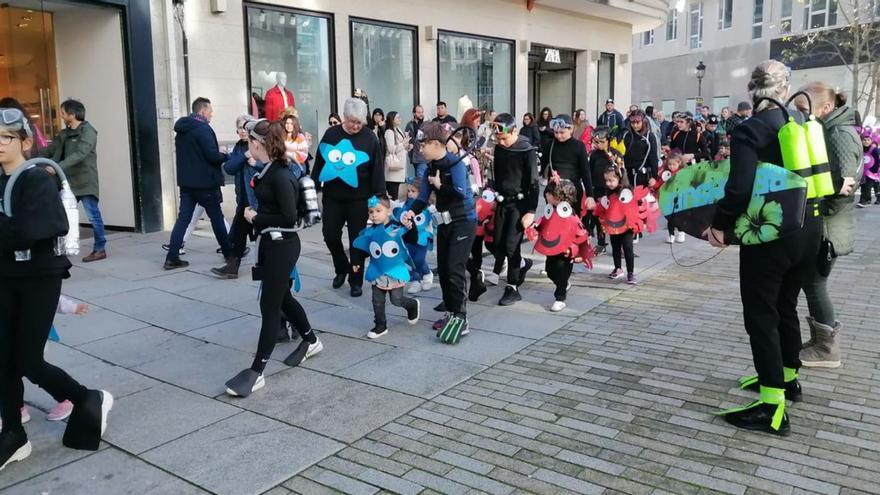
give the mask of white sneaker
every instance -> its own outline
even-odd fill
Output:
[[[114,403],[114,399],[112,395],[105,390],[101,390],[102,398],[102,413],[101,434],[102,437],[105,432],[107,427],[107,421],[109,413],[112,408]]]
[[[668,244],[672,244],[675,242],[676,238],[676,236],[674,235],[669,235],[667,238],[666,243]]]
[[[323,350],[323,346],[322,342],[318,339],[315,343],[310,344],[306,353],[305,357],[303,361],[318,354]]]
[[[421,282],[421,291],[427,291],[431,290],[433,286],[434,276],[432,272],[430,272],[423,276]]]
[[[407,293],[411,294],[415,294],[419,293],[422,289],[422,284],[418,281],[414,281],[409,284],[409,285],[407,289]]]
[[[638,244],[640,239],[637,234],[633,236],[633,244]]]
[[[676,233],[675,240],[676,243],[684,243],[686,239],[686,236],[684,232],[680,231]]]
[[[566,308],[566,303],[562,301],[556,301],[551,305],[550,310],[552,312],[557,312],[561,311]]]
[[[14,462],[19,462],[24,460],[30,456],[32,451],[32,447],[30,442],[26,440],[26,443],[20,447],[12,454],[10,458],[5,461],[0,467],[0,471],[1,471],[10,464]]]
[[[484,279],[485,283],[489,283],[488,284],[497,286],[499,283],[499,274],[492,272],[487,272],[489,273],[484,273]]]

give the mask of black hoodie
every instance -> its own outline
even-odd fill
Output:
[[[539,195],[538,166],[537,150],[525,136],[519,136],[516,142],[508,148],[496,143],[494,150],[494,176],[496,191],[507,198],[513,198],[517,193],[522,193],[525,197],[516,203],[522,212],[534,212],[537,208]]]

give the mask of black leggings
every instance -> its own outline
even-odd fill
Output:
[[[556,288],[554,294],[556,301],[565,301],[570,277],[573,269],[572,259],[564,255],[555,255],[553,256],[548,256],[546,260],[546,269],[548,277],[554,282]]]
[[[861,187],[861,196],[859,202],[862,204],[869,204],[871,201],[872,190],[878,202],[880,200],[880,182],[877,182],[870,179],[864,178]]]
[[[583,218],[583,222],[589,234],[596,236],[599,246],[606,246],[606,238],[604,230],[598,217],[593,215],[592,211],[588,211],[587,215]]]
[[[260,297],[260,307],[262,319],[258,348],[251,369],[258,373],[262,373],[274,350],[278,335],[278,327],[282,313],[294,326],[304,342],[313,343],[318,339],[312,330],[305,310],[291,294],[289,284],[290,274],[297,262],[301,248],[300,240],[297,234],[293,234],[287,239],[272,241],[267,234],[260,238],[258,264],[262,269],[262,285]]]
[[[377,327],[385,328],[387,324],[385,310],[386,294],[389,295],[391,303],[395,306],[403,308],[408,311],[415,308],[417,303],[415,299],[409,297],[404,294],[404,288],[400,287],[388,290],[382,289],[375,285],[372,285],[372,301],[374,312],[374,321]]]
[[[23,405],[23,377],[45,390],[57,401],[69,400],[76,405],[88,398],[88,389],[69,376],[65,371],[44,361],[44,350],[60,297],[62,280],[59,276],[38,278],[0,278],[0,416],[3,422],[3,431],[24,431],[21,425],[20,410]]]
[[[399,194],[400,185],[403,183],[397,182],[386,181],[386,189],[389,197],[393,200],[398,200]]]
[[[615,269],[621,269],[621,256],[625,257],[627,271],[628,275],[634,272],[634,256],[633,241],[634,235],[631,229],[622,234],[611,234],[610,238]]]
[[[248,237],[253,230],[253,226],[244,219],[244,211],[248,204],[244,202],[237,205],[236,211],[230,229],[229,236],[232,246],[232,257],[242,258],[247,245]]]
[[[368,211],[366,199],[356,199],[345,201],[333,199],[325,199],[323,203],[322,220],[322,230],[324,239],[332,258],[336,275],[348,274],[350,286],[363,286],[363,268],[365,255],[361,250],[351,249],[351,244],[367,225]],[[342,242],[342,228],[347,226],[351,260],[346,256],[345,248]],[[360,267],[357,272],[352,272],[352,265]]]
[[[524,231],[522,224],[522,212],[515,204],[509,205],[503,203],[498,205],[495,218],[495,249],[496,261],[495,268],[499,270],[506,258],[508,262],[507,284],[518,287],[523,281],[519,280],[522,260],[521,247]]]

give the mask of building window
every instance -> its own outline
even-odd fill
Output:
[[[654,41],[654,30],[650,30],[643,33],[643,46],[648,46],[653,45]]]
[[[754,0],[753,9],[752,39],[756,39],[761,38],[762,34],[763,23],[764,7],[764,0]]]
[[[715,114],[720,116],[722,108],[729,106],[730,96],[717,96],[713,98],[712,103],[711,111]]]
[[[805,30],[822,28],[836,25],[837,21],[838,0],[813,0],[805,2],[803,28]]]
[[[662,104],[661,106],[663,114],[666,119],[671,119],[672,113],[676,111],[676,100],[662,100]]]
[[[781,0],[780,25],[780,34],[790,34],[792,31],[792,8],[793,0]]]
[[[667,17],[666,28],[666,40],[669,41],[677,39],[678,31],[678,14],[677,10],[673,8],[669,10]]]
[[[731,28],[732,24],[733,4],[733,0],[719,0],[718,7],[718,29],[722,30]]]
[[[697,108],[697,99],[693,98],[690,98],[686,100],[686,108],[685,110],[690,112],[694,114],[695,115],[698,113]]]
[[[439,101],[445,101],[450,107],[452,115],[457,113],[456,103],[463,96],[467,95],[475,107],[482,109],[493,109],[500,112],[513,111],[513,41],[480,38],[463,35],[440,32],[438,40],[438,59]]]
[[[647,101],[641,101],[639,105],[640,109],[644,110],[648,108],[649,106],[653,106],[653,102],[649,100]]]
[[[598,79],[596,104],[597,102],[596,115],[600,115],[604,111],[606,99],[614,99],[615,55],[611,53],[606,53],[602,52],[600,56],[597,69]]]
[[[326,127],[326,117],[335,107],[334,75],[332,71],[333,29],[331,16],[306,12],[247,6],[247,54],[251,107],[258,107],[257,116],[277,120],[284,107],[295,106],[304,130],[318,136]],[[279,82],[283,82],[286,88],[277,88]]]
[[[702,1],[690,3],[689,15],[690,21],[689,44],[691,49],[701,48],[703,43],[703,5]]]
[[[417,101],[417,89],[416,28],[362,20],[352,20],[351,25],[352,87],[366,91],[372,108],[382,108],[386,112],[394,110],[406,115]]]

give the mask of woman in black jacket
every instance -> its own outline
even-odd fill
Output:
[[[23,405],[23,377],[35,383],[59,401],[70,400],[74,406],[63,437],[64,446],[77,449],[97,450],[107,423],[107,416],[113,404],[113,396],[105,391],[87,389],[62,370],[44,361],[44,349],[59,301],[63,279],[68,278],[71,264],[66,256],[56,254],[56,243],[59,237],[67,234],[69,227],[66,213],[59,194],[59,183],[53,173],[42,167],[25,165],[25,155],[33,146],[33,137],[27,120],[18,109],[0,109],[0,197],[5,199],[7,187],[13,187],[8,202],[0,199],[0,416],[3,420],[0,435],[0,470],[11,462],[24,460],[31,454],[31,446],[21,422],[20,412]],[[18,174],[14,184],[10,184],[13,174]]]
[[[760,399],[746,406],[721,412],[727,422],[740,428],[785,435],[790,431],[785,400],[800,401],[802,397],[798,376],[800,365],[801,337],[797,309],[799,292],[815,271],[822,229],[822,217],[813,214],[816,200],[809,200],[802,228],[779,239],[765,243],[740,246],[740,286],[745,327],[748,334],[757,375],[739,380],[741,388],[760,391]],[[753,72],[748,86],[756,114],[736,127],[732,133],[730,173],[723,198],[718,202],[712,225],[703,234],[713,246],[722,247],[728,243],[724,233],[733,230],[741,214],[745,213],[751,198],[758,163],[783,165],[781,145],[777,136],[780,128],[786,124],[786,113],[762,97],[769,97],[784,102],[789,95],[789,70],[780,62],[769,60],[760,64]]]
[[[540,112],[536,124],[538,130],[540,134],[540,146],[539,150],[541,154],[541,158],[540,162],[541,168],[540,172],[543,173],[543,168],[546,162],[550,146],[554,139],[554,132],[550,125],[550,121],[553,120],[553,115],[551,109],[548,107],[543,107]]]
[[[257,160],[267,164],[253,180],[255,194],[259,205],[257,210],[247,207],[244,213],[245,220],[252,224],[259,237],[257,263],[254,269],[254,279],[262,282],[260,301],[262,324],[257,352],[251,367],[241,372],[226,383],[227,395],[245,397],[265,385],[263,371],[274,349],[278,333],[278,324],[282,312],[300,334],[303,342],[283,361],[290,366],[296,366],[323,350],[323,345],[312,330],[304,309],[293,297],[289,288],[289,282],[299,256],[301,247],[299,236],[294,230],[298,219],[299,186],[288,169],[284,130],[280,123],[270,123],[264,119],[247,123],[250,153]]]
[[[657,176],[658,162],[658,144],[655,136],[649,129],[645,113],[639,109],[630,114],[628,121],[628,128],[624,131],[621,139],[625,145],[624,164],[631,184],[635,185],[648,186],[649,180]]]
[[[523,114],[522,123],[522,127],[519,134],[527,138],[530,144],[534,147],[540,149],[541,143],[541,134],[535,122],[534,116],[530,112]]]

